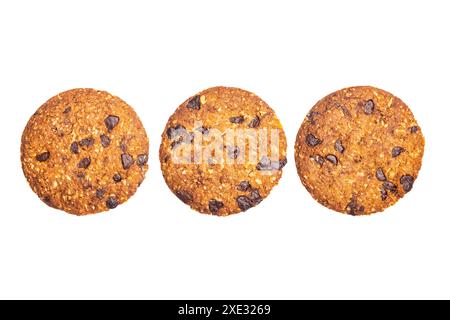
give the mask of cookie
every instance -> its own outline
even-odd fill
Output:
[[[255,206],[268,196],[273,187],[277,184],[282,174],[282,169],[286,164],[286,138],[280,122],[272,109],[256,95],[242,89],[225,87],[214,87],[203,91],[191,97],[181,104],[169,120],[162,135],[162,142],[160,148],[160,159],[163,176],[171,191],[182,201],[194,209],[202,213],[220,216],[225,216],[245,211]]]
[[[147,163],[149,144],[145,130],[135,111],[121,99],[106,92],[89,89],[74,89],[56,95],[41,106],[30,119],[22,135],[21,158],[23,171],[33,191],[49,206],[77,215],[96,213],[115,208],[129,199],[135,192],[143,180],[148,167]]]
[[[372,87],[362,86],[347,88],[333,93],[320,100],[310,111],[298,131],[295,147],[295,158],[297,170],[303,184],[313,197],[321,204],[336,211],[353,215],[367,215],[382,211],[395,203],[411,190],[420,170],[424,151],[424,138],[418,124],[408,106],[398,98],[383,90]]]

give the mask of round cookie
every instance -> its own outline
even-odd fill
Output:
[[[160,148],[160,159],[162,172],[167,185],[176,196],[195,210],[207,214],[225,216],[247,210],[255,206],[268,196],[273,187],[277,184],[282,174],[282,169],[286,163],[286,138],[280,122],[271,108],[255,94],[237,88],[221,87],[213,87],[199,93],[183,102],[170,118],[162,135],[162,142]]]
[[[336,211],[353,215],[366,215],[382,211],[396,202],[411,190],[420,170],[424,149],[424,137],[412,113],[405,103],[388,92],[372,87],[362,86],[348,88],[332,93],[321,100],[310,110],[299,130],[295,146],[295,159],[298,173],[304,186],[319,203]]]
[[[112,209],[128,200],[135,192],[143,180],[148,167],[147,163],[149,144],[145,130],[135,111],[121,99],[106,92],[89,89],[74,89],[56,95],[41,106],[30,119],[22,135],[21,158],[23,171],[32,189],[47,205],[77,215],[96,213]]]

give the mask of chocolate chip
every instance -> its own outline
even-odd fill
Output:
[[[375,104],[374,104],[373,100],[369,100],[365,102],[364,107],[364,113],[367,115],[369,115],[373,113],[375,108]]]
[[[346,207],[345,211],[349,214],[352,215],[356,215],[363,214],[365,209],[364,206],[360,205],[358,205],[357,200],[355,196],[353,196],[351,200]]]
[[[258,204],[263,200],[259,192],[259,190],[255,189],[253,189],[250,194],[249,199],[253,202],[253,206],[254,206]]]
[[[170,139],[177,139],[171,143],[171,147],[172,149],[182,143],[191,143],[194,141],[195,137],[195,133],[193,132],[187,132],[184,126],[179,125],[175,126],[177,127],[169,128],[166,133],[169,138]]]
[[[167,138],[172,139],[175,137],[176,131],[175,133],[176,129],[171,127],[166,131]]]
[[[326,161],[325,160],[322,156],[315,154],[317,155],[312,156],[312,159],[317,163],[320,165],[324,165],[322,164]]]
[[[188,192],[180,189],[181,190],[176,191],[175,194],[180,200],[187,204],[189,204],[193,199],[192,195]]]
[[[119,182],[123,179],[122,178],[120,174],[118,173],[117,173],[113,175],[113,178],[114,182],[118,183]]]
[[[79,141],[79,146],[82,147],[89,147],[93,145],[94,143],[94,139],[91,137],[87,138],[85,138]]]
[[[312,134],[310,132],[306,137],[305,141],[308,146],[313,147],[314,147],[322,143],[322,140],[319,139]]]
[[[260,163],[262,162],[260,162],[256,165],[256,169],[260,171],[262,171],[271,170],[271,166],[269,165],[270,166],[265,166]]]
[[[237,159],[239,157],[240,153],[240,148],[237,146],[228,146],[227,149],[227,153],[229,158],[232,159]]]
[[[116,208],[118,205],[119,204],[116,198],[114,197],[109,197],[106,202],[106,204],[107,208],[112,209]]]
[[[47,152],[42,153],[36,156],[36,160],[40,162],[44,162],[48,160],[50,157],[50,152],[47,151]]]
[[[79,152],[79,147],[77,142],[75,141],[71,143],[70,147],[70,151],[74,154],[78,154]]]
[[[137,156],[137,162],[138,166],[142,167],[143,166],[148,162],[148,155],[146,154],[141,154]]]
[[[249,197],[245,196],[238,196],[236,199],[237,204],[239,208],[243,211],[247,211],[249,209],[253,207],[253,202]]]
[[[111,140],[107,135],[103,134],[100,137],[101,141],[101,145],[105,148],[109,146],[111,142]]]
[[[410,175],[403,175],[400,179],[400,184],[401,184],[404,191],[406,193],[410,191],[411,191],[412,188],[414,183],[414,177],[413,177]]]
[[[380,181],[386,181],[387,179],[382,168],[377,168],[376,173],[376,178]]]
[[[200,127],[195,130],[198,131],[202,134],[205,135],[209,133],[209,129],[203,126]]]
[[[287,163],[287,159],[285,158],[282,159],[278,161],[271,161],[267,156],[263,156],[256,166],[256,170],[262,171],[281,170]]]
[[[260,123],[260,118],[258,116],[254,116],[256,117],[254,118],[249,122],[248,127],[251,128],[255,128],[259,127]]]
[[[409,128],[410,133],[414,134],[418,132],[419,131],[419,127],[417,126],[413,126]]]
[[[331,154],[330,154],[325,157],[327,161],[331,162],[332,164],[337,165],[338,163],[338,158],[335,156]]]
[[[381,194],[381,198],[383,202],[384,201],[387,199],[388,195],[388,194],[387,190],[383,187],[382,186],[380,190]]]
[[[248,182],[250,181],[241,181],[239,185],[237,186],[237,190],[244,192],[249,190],[251,187],[250,183]]]
[[[106,191],[103,189],[97,189],[96,191],[96,195],[98,199],[103,199],[104,196]]]
[[[72,110],[70,106],[66,108],[65,109],[63,112],[63,114],[67,114],[71,112]]]
[[[278,161],[273,161],[271,164],[272,169],[275,170],[281,170],[287,163],[287,159],[285,158],[283,159],[282,159]]]
[[[316,123],[315,118],[316,116],[320,115],[320,113],[315,111],[311,111],[307,114],[306,118],[307,116],[307,118],[310,122],[310,123],[314,125]]]
[[[170,145],[171,149],[173,149],[177,147],[178,145],[182,144],[184,139],[182,139],[184,138],[180,136],[177,140],[172,141]]]
[[[257,163],[256,168],[257,170],[261,171],[270,170],[268,171],[275,170],[280,170],[287,164],[287,160],[288,159],[284,158],[278,161],[271,161],[267,156],[263,156],[259,162]]]
[[[190,99],[186,105],[187,108],[191,110],[200,110],[201,103],[200,101],[200,97],[198,94]]]
[[[383,184],[383,188],[387,190],[395,193],[397,190],[397,186],[393,183],[389,181],[385,181]]]
[[[356,215],[357,209],[357,204],[353,197],[352,199],[347,205],[345,210],[347,213],[352,215]]]
[[[127,170],[131,167],[133,163],[133,159],[131,155],[127,154],[122,154],[121,156],[121,160],[123,168],[126,170]]]
[[[237,116],[233,117],[230,117],[229,120],[230,122],[235,124],[239,124],[243,122],[244,122],[244,117],[242,116]]]
[[[339,139],[335,141],[334,147],[336,151],[342,154],[344,153],[345,149],[342,144],[342,141]]]
[[[224,207],[224,206],[223,202],[213,199],[211,200],[209,200],[208,207],[209,205],[209,209],[212,214],[216,214],[220,209]]]
[[[179,124],[178,123],[175,127],[171,127],[167,129],[166,133],[168,138],[171,139],[172,139],[179,136],[183,133],[186,132],[186,128],[183,126]]]
[[[195,133],[191,132],[187,132],[184,128],[176,129],[175,130],[177,131],[174,131],[175,136],[177,137],[176,140],[172,141],[171,145],[170,145],[172,149],[183,143],[187,144],[193,142],[195,138]]]
[[[78,164],[77,166],[78,168],[82,168],[87,169],[91,163],[91,160],[88,156],[87,158],[83,158]]]
[[[395,158],[405,151],[405,149],[403,147],[397,146],[392,149],[392,157]]]
[[[256,169],[260,171],[267,170],[272,170],[271,164],[271,160],[266,156],[263,156],[256,166]]]
[[[114,129],[118,123],[120,119],[118,116],[113,115],[109,115],[104,121],[105,124],[108,130],[110,131]]]
[[[175,133],[175,129],[173,127],[169,127],[166,132],[167,137],[170,139],[172,139],[173,138]]]

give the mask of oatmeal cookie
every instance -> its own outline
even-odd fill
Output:
[[[160,148],[160,159],[162,172],[167,185],[179,199],[201,213],[224,216],[248,210],[261,202],[278,182],[282,174],[282,169],[286,163],[286,139],[281,125],[273,110],[255,94],[237,88],[215,87],[203,91],[191,97],[181,104],[169,120],[162,135],[162,142]]]
[[[145,130],[135,111],[121,99],[106,92],[89,89],[74,89],[56,95],[41,106],[30,119],[22,135],[21,158],[23,171],[33,191],[49,206],[77,215],[96,213],[115,208],[129,199],[135,192],[143,180],[148,167],[147,163],[149,144]]]
[[[366,215],[382,211],[395,203],[411,190],[420,170],[424,151],[424,138],[418,124],[408,106],[400,99],[385,91],[372,87],[363,86],[348,88],[332,93],[321,100],[310,110],[298,132],[295,147],[295,159],[298,173],[304,186],[319,203],[336,211],[353,215]]]

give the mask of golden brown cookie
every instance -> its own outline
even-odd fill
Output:
[[[278,182],[282,174],[282,169],[286,163],[286,139],[281,125],[273,110],[255,94],[237,88],[215,87],[201,92],[183,102],[170,118],[162,135],[160,150],[161,167],[165,181],[174,194],[192,208],[202,213],[224,216],[248,210],[261,202]]]
[[[366,215],[382,211],[396,202],[411,190],[420,170],[424,148],[424,138],[412,113],[405,103],[388,92],[372,87],[351,87],[333,93],[320,100],[308,113],[298,133],[295,148],[295,155],[297,170],[303,184],[313,197],[321,204],[336,211],[353,215]]]
[[[144,127],[134,110],[122,100],[106,92],[89,89],[74,89],[56,95],[41,106],[30,119],[22,135],[21,158],[23,171],[33,191],[49,206],[77,215],[82,215],[104,211],[114,208],[128,200],[135,192],[143,180],[147,169],[149,143]]]

